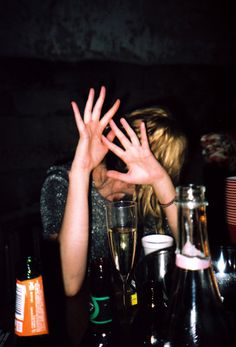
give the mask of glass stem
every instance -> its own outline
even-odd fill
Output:
[[[126,294],[127,284],[127,280],[124,276],[122,279],[122,289],[123,295],[122,293],[123,299],[124,310],[125,308],[126,310]]]

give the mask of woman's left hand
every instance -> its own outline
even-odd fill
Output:
[[[133,184],[153,184],[156,180],[160,180],[168,175],[165,170],[157,160],[151,151],[149,146],[148,139],[144,122],[141,122],[140,127],[140,140],[132,128],[131,128],[126,120],[123,117],[120,121],[124,128],[128,136],[127,136],[118,128],[113,120],[110,121],[111,128],[123,147],[123,148],[116,145],[103,136],[102,139],[109,149],[123,161],[126,163],[128,169],[128,173],[122,173],[112,170],[107,171],[107,176],[116,179]]]
[[[108,171],[107,176],[130,184],[141,185],[152,185],[153,188],[158,200],[163,204],[169,203],[175,196],[175,188],[169,175],[155,157],[151,151],[144,122],[141,123],[140,128],[140,141],[136,134],[125,120],[121,118],[121,122],[128,136],[125,135],[116,125],[112,119],[110,123],[111,128],[119,140],[123,148],[116,145],[103,136],[102,139],[110,150],[126,163],[128,171],[127,173],[122,173],[115,171]],[[175,204],[172,204],[164,210],[170,227],[176,239],[177,237],[177,212]]]

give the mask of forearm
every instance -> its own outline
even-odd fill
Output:
[[[76,294],[81,288],[86,272],[87,260],[89,224],[88,200],[89,180],[89,172],[69,172],[69,183],[68,192],[64,216],[59,238],[62,269],[63,278],[65,291],[67,295],[71,296]]]
[[[176,194],[176,191],[174,186],[169,176],[167,174],[166,176],[161,179],[163,180],[157,180],[152,184],[153,188],[158,200],[161,204],[167,204],[171,201],[172,201]],[[168,224],[176,240],[177,240],[177,207],[174,203],[169,206],[164,208],[163,209],[168,221]]]

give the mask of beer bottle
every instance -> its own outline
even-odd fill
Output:
[[[87,333],[83,341],[82,347],[109,347],[113,346],[113,324],[112,295],[110,271],[109,262],[107,258],[100,257],[96,259],[92,262],[91,267],[89,279],[90,291],[90,312],[89,325]]]
[[[48,333],[48,325],[45,300],[44,295],[43,281],[39,261],[34,256],[27,256],[23,258],[18,270],[16,282],[16,292],[15,315],[15,324],[16,346],[40,346],[45,345],[46,337]]]

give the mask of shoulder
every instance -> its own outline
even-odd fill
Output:
[[[57,204],[64,203],[67,195],[69,181],[68,178],[68,170],[70,169],[70,165],[68,164],[62,165],[54,165],[48,168],[46,172],[46,176],[43,183],[41,190],[41,194],[40,199],[41,205],[45,206],[46,205],[51,205],[51,201],[54,200],[54,204],[56,203],[55,200],[57,201]]]
[[[68,186],[68,172],[70,169],[70,164],[68,163],[69,164],[57,165],[53,165],[48,168],[46,172],[46,176],[43,183],[42,190],[49,185],[53,185],[57,184],[66,187]]]
[[[53,165],[48,169],[46,173],[46,177],[44,181],[41,189],[40,200],[40,210],[42,222],[44,233],[44,237],[49,237],[54,236],[58,233],[60,229],[66,201],[68,189],[68,175],[69,165]]]
[[[57,165],[53,165],[48,168],[46,172],[46,178],[51,176],[58,177],[63,177],[68,180],[68,171],[70,170],[71,164],[72,163],[64,163],[66,164]]]

